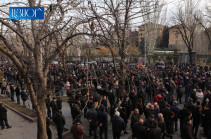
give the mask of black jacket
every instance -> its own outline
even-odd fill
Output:
[[[131,128],[133,128],[135,123],[138,122],[139,119],[139,115],[138,115],[134,113],[131,117]]]
[[[123,131],[125,126],[124,120],[120,117],[114,116],[111,121],[112,123],[112,131],[115,132],[121,133],[122,129]]]
[[[97,123],[97,114],[96,110],[92,109],[91,109],[87,111],[86,116],[88,120],[92,120],[88,122],[92,125],[96,125]]]
[[[149,135],[150,139],[160,139],[161,137],[161,129],[158,127],[154,128],[151,128],[149,132]]]
[[[146,131],[145,126],[142,125],[138,123],[135,123],[134,126],[134,134],[137,139],[146,139],[146,135],[145,137],[146,134]]]
[[[16,87],[15,92],[16,92],[16,96],[20,96],[21,92],[20,94],[20,90],[19,87]]]
[[[181,131],[182,139],[194,139],[194,137],[192,131],[192,125],[185,124],[182,128]]]
[[[0,119],[4,119],[7,118],[7,109],[4,107],[0,106]]]
[[[65,124],[65,120],[64,116],[60,113],[57,112],[54,118],[53,119],[54,123],[55,121],[56,126],[61,127],[59,126],[64,126]]]
[[[98,124],[102,123],[102,127],[104,128],[108,128],[108,117],[107,113],[103,111],[99,111],[97,115]]]

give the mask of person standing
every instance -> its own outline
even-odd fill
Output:
[[[134,131],[134,125],[137,121],[138,123],[139,117],[139,110],[138,109],[134,109],[134,112],[132,116],[131,117],[131,124],[132,134],[132,138],[136,137],[135,136]]]
[[[161,130],[158,126],[158,123],[155,119],[152,124],[152,128],[150,128],[149,134],[149,138],[152,139],[160,139],[161,137]]]
[[[14,92],[15,92],[13,83],[12,82],[10,86],[11,96],[11,100],[14,101]]]
[[[199,101],[197,101],[197,105],[195,111],[193,113],[193,131],[194,137],[197,137],[198,129],[201,122],[202,114],[202,107]]]
[[[50,94],[48,94],[46,99],[45,99],[47,111],[47,114],[48,118],[51,118],[51,113],[50,104],[51,106]]]
[[[114,114],[116,115],[111,119],[112,124],[113,138],[114,139],[120,139],[121,133],[124,129],[125,123],[124,125],[124,120],[120,117],[120,113],[118,111]]]
[[[50,106],[52,110],[52,118],[54,118],[54,116],[55,116],[57,111],[58,111],[56,100],[56,98],[54,96],[53,99],[51,101]]]
[[[56,97],[56,102],[58,110],[62,110],[62,100],[59,94],[57,94]]]
[[[120,113],[122,118],[124,119],[125,123],[125,127],[124,134],[128,134],[128,132],[126,130],[127,125],[128,121],[129,118],[132,110],[133,105],[132,107],[132,103],[128,96],[126,96],[122,103],[120,108],[121,110],[121,112]]]
[[[50,128],[50,118],[48,118],[50,117],[46,118],[46,127],[48,139],[52,139],[52,132]]]
[[[7,115],[7,110],[2,102],[0,105],[0,121],[2,131],[4,128],[4,122],[7,127],[8,128],[9,128],[13,127],[8,124]]]
[[[58,113],[57,111],[53,119],[53,120],[55,123],[57,128],[58,138],[61,139],[62,139],[63,132],[65,123],[65,119],[63,115],[62,114],[61,110],[58,110]]]
[[[86,114],[86,116],[89,122],[90,127],[89,128],[89,136],[92,136],[92,132],[94,132],[94,139],[98,138],[97,137],[97,112],[92,106],[91,109],[88,110]]]
[[[138,122],[134,124],[135,133],[135,137],[138,139],[146,139],[146,133],[147,131],[144,125],[144,120],[143,119],[139,119],[139,121]]]
[[[23,90],[21,92],[21,97],[23,102],[23,106],[26,106],[26,102],[28,98],[28,96],[25,89],[23,87]]]
[[[2,81],[2,87],[1,94],[5,94],[6,92],[7,83],[4,78]]]
[[[182,139],[194,139],[194,137],[192,131],[192,123],[191,119],[187,118],[185,121],[184,125],[185,124],[184,126],[183,126],[181,134],[182,134]]]
[[[19,85],[18,85],[15,90],[16,95],[17,99],[17,103],[20,104],[20,98],[21,92],[20,94],[20,89]]]
[[[181,105],[182,101],[182,97],[185,91],[185,88],[181,85],[183,84],[180,84],[176,91],[177,93],[177,100]]]
[[[79,120],[78,119],[74,125],[73,123],[73,126],[71,128],[71,132],[73,135],[74,139],[82,139],[84,134],[85,134],[85,132],[82,126],[81,125]]]
[[[107,139],[108,123],[108,116],[106,112],[105,113],[105,108],[106,107],[102,106],[100,111],[98,112],[97,117],[98,123],[100,130],[100,139],[102,139],[102,135],[104,132],[104,139]]]

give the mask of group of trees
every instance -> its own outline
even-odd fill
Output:
[[[5,2],[0,4],[0,51],[12,60],[21,75],[25,80],[31,98],[32,104],[35,109],[38,118],[37,125],[38,129],[37,136],[38,139],[47,139],[46,130],[46,109],[45,100],[47,93],[47,77],[52,60],[59,55],[63,55],[67,48],[74,44],[78,36],[86,36],[85,38],[97,40],[103,43],[105,45],[97,47],[97,51],[103,55],[111,54],[114,63],[119,62],[120,66],[119,68],[115,68],[119,81],[119,86],[120,92],[124,92],[125,86],[127,66],[125,62],[127,56],[131,53],[140,54],[135,47],[140,43],[136,42],[131,45],[131,32],[134,28],[134,21],[145,21],[144,22],[153,20],[153,22],[157,24],[159,20],[161,10],[163,6],[158,0],[143,0],[139,1],[135,0],[86,0],[82,1],[78,0],[52,0],[54,1],[31,0],[25,1],[17,0],[13,2]],[[11,20],[7,18],[9,14],[8,11],[2,8],[15,6],[45,7],[45,20]],[[194,32],[194,28],[193,25],[198,24],[205,25],[201,22],[198,22],[199,18],[195,17],[197,23],[190,21],[195,24],[186,24],[186,18],[183,22],[183,15],[181,11],[177,19],[177,23],[183,25],[184,23],[183,31],[179,31],[182,35],[186,32],[186,28],[190,32]],[[190,33],[190,35],[186,36],[184,34],[184,40],[186,43],[189,51],[192,51],[193,44],[192,40],[194,35]],[[116,54],[121,58],[117,59]],[[143,43],[146,45],[147,41]],[[154,31],[155,34],[158,33]]]

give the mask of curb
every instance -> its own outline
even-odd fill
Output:
[[[31,122],[36,122],[37,120],[37,118],[33,118],[22,113],[16,110],[9,106],[4,103],[5,107],[6,107],[11,110],[13,111],[24,118],[25,119]],[[2,104],[3,102],[0,101]]]

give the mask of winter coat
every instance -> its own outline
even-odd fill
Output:
[[[65,124],[65,120],[64,116],[60,113],[57,112],[54,118],[53,119],[53,120],[58,128],[59,127],[66,125]]]
[[[82,138],[85,133],[84,129],[83,128],[80,124],[76,124],[71,127],[71,132],[73,135],[74,139],[82,139]]]
[[[23,101],[26,101],[28,99],[28,95],[27,95],[26,91],[22,90],[21,93],[21,97]]]
[[[146,131],[145,126],[142,125],[138,123],[135,123],[134,126],[134,134],[137,139],[146,139],[146,135],[145,137],[146,134]]]
[[[0,106],[0,120],[7,118],[7,109],[4,107]]]
[[[149,135],[150,139],[160,139],[161,135],[161,129],[158,127],[154,128],[151,128],[149,132]]]
[[[91,109],[87,111],[86,116],[88,120],[92,120],[88,122],[92,125],[96,125],[97,123],[97,114],[96,110],[92,109]]]
[[[16,96],[20,96],[21,95],[19,87],[16,87],[15,92],[16,92]]]
[[[102,122],[102,128],[108,128],[108,117],[107,113],[103,111],[99,111],[97,115],[98,124],[100,125]]]
[[[123,131],[125,126],[124,120],[120,117],[118,116],[114,116],[111,120],[112,124],[112,131],[116,133],[117,131],[117,133],[121,133],[122,129]]]

